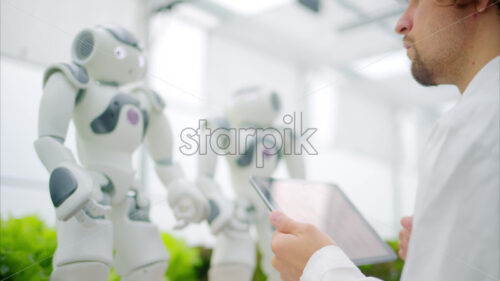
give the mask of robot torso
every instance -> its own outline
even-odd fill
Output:
[[[77,97],[73,118],[76,130],[76,137],[78,156],[83,165],[89,169],[101,172],[112,180],[115,190],[115,196],[121,197],[125,195],[132,183],[135,173],[132,163],[133,154],[141,144],[147,131],[149,111],[148,101],[144,94],[138,93],[131,93],[113,85],[103,85],[91,80],[88,87]]]

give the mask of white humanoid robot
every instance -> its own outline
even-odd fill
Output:
[[[57,222],[57,249],[53,260],[54,270],[51,276],[52,281],[106,281],[111,265],[124,281],[158,281],[163,280],[169,258],[156,226],[150,222],[148,214],[150,203],[135,175],[132,163],[132,155],[144,141],[155,164],[157,174],[168,190],[168,202],[181,226],[206,219],[210,205],[199,189],[183,180],[183,173],[179,166],[172,161],[172,135],[170,125],[163,111],[165,104],[153,90],[138,86],[123,87],[133,82],[142,81],[145,73],[145,59],[136,39],[124,29],[99,26],[81,31],[73,41],[72,50],[73,64],[57,64],[48,68],[44,76],[44,90],[39,113],[39,137],[34,144],[37,154],[50,174],[49,186],[51,198],[56,210]],[[78,156],[81,164],[77,162],[71,150],[63,145],[71,119],[75,125]]]
[[[258,237],[258,246],[262,254],[261,266],[270,281],[280,281],[279,273],[272,268],[271,261],[273,254],[270,247],[271,238],[274,230],[268,219],[269,212],[250,184],[249,177],[253,175],[260,176],[272,176],[281,158],[285,160],[290,176],[294,178],[305,178],[304,157],[283,151],[291,152],[294,136],[290,129],[286,130],[283,126],[276,126],[274,122],[280,111],[281,104],[279,96],[274,91],[258,88],[248,88],[235,93],[226,111],[225,117],[208,121],[200,138],[201,148],[208,147],[205,151],[200,150],[199,172],[197,184],[207,197],[211,206],[211,213],[208,220],[212,232],[216,237],[216,243],[212,257],[209,281],[247,281],[252,280],[256,264],[256,249],[254,240],[250,233],[251,227],[255,224]],[[214,179],[217,157],[224,154],[230,169],[232,188],[236,196],[234,203],[225,198]],[[212,143],[206,143],[208,134]],[[233,133],[235,128],[237,133]]]

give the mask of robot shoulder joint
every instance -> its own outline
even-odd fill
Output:
[[[60,63],[52,65],[45,71],[43,79],[43,85],[44,87],[51,75],[57,72],[62,72],[71,83],[76,87],[80,89],[86,89],[90,80],[87,71],[81,65],[73,64]]]
[[[140,87],[133,90],[135,92],[143,92],[146,96],[148,100],[151,105],[151,108],[156,111],[160,112],[164,110],[166,106],[166,104],[162,97],[155,91],[147,88],[144,88]]]

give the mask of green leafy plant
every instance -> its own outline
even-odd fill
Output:
[[[54,230],[48,227],[36,216],[28,216],[23,218],[11,218],[1,221],[0,234],[0,280],[16,280],[31,281],[48,280],[52,269],[52,256],[56,247],[56,234]]]
[[[385,281],[399,281],[401,277],[401,273],[404,265],[404,261],[398,257],[395,261],[391,262],[371,265],[359,266],[360,270],[367,276],[377,277]],[[397,253],[399,250],[398,245],[398,241],[397,240],[393,241],[389,241],[388,243],[391,248]]]
[[[201,279],[198,273],[199,269],[203,266],[203,261],[200,255],[200,249],[189,247],[186,245],[185,241],[179,240],[168,234],[162,234],[162,239],[168,250],[170,255],[169,265],[166,274],[169,280],[175,280],[196,281]]]
[[[255,272],[254,273],[253,281],[266,281],[267,279],[267,277],[262,270],[261,266],[261,262],[262,256],[261,252],[258,249],[257,254],[257,256],[258,260]]]

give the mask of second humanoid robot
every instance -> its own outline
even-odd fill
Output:
[[[256,87],[242,90],[234,94],[224,116],[206,122],[203,135],[208,135],[210,138],[200,137],[200,147],[206,151],[200,151],[198,184],[208,198],[211,206],[211,214],[208,220],[212,231],[216,237],[216,243],[212,257],[209,281],[252,281],[256,264],[256,248],[251,232],[252,226],[256,227],[258,246],[262,254],[262,269],[270,281],[281,280],[278,272],[272,268],[271,261],[273,254],[270,247],[273,229],[268,219],[269,212],[249,183],[249,176],[261,176],[268,177],[273,175],[281,159],[285,161],[290,176],[296,178],[304,178],[305,174],[304,162],[302,156],[284,152],[286,147],[290,147],[293,143],[295,136],[283,127],[275,124],[276,118],[280,112],[281,104],[279,96],[276,92]],[[232,187],[236,196],[234,203],[224,196],[214,178],[219,155],[225,155],[230,171]],[[214,151],[214,145],[218,148],[223,147],[222,151]],[[216,141],[203,142],[215,138]]]

